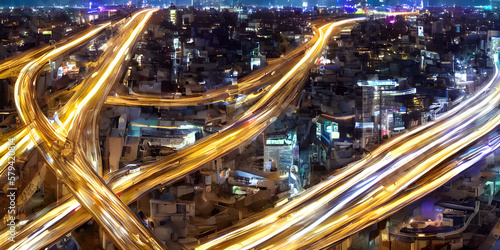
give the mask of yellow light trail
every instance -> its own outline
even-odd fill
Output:
[[[44,142],[38,149],[45,155],[50,166],[55,167],[55,171],[63,180],[75,196],[86,209],[91,212],[117,246],[127,249],[163,249],[162,245],[137,219],[126,205],[121,202],[106,186],[87,163],[85,158],[74,158],[75,162],[71,162],[70,158],[60,155],[61,148],[56,148],[51,144],[56,141],[61,147],[66,140],[67,133],[65,129],[56,129],[48,122],[47,118],[40,114],[34,115],[32,110],[37,106],[30,98],[35,95],[25,95],[22,99],[16,96],[16,105],[22,121],[35,127],[35,135],[41,136],[36,131],[45,131],[40,139]],[[23,88],[28,87],[34,74],[39,73],[39,67],[43,66],[48,59],[58,56],[67,50],[82,43],[84,40],[76,40],[49,53],[34,63],[30,63],[23,69],[16,85],[16,94]],[[116,62],[124,60],[122,58],[130,44],[135,40],[149,18],[155,10],[145,10],[135,15],[143,15],[143,17],[129,33],[118,53],[109,67],[116,70]],[[77,104],[76,114],[84,113],[83,106],[92,99],[87,97]],[[97,81],[98,87],[94,86],[86,96],[95,94],[104,82],[104,76]],[[74,122],[67,122],[72,132],[71,127]],[[105,71],[109,76],[110,68]],[[123,218],[131,218],[124,222]],[[118,226],[121,230],[114,230]],[[99,203],[105,202],[105,206]]]

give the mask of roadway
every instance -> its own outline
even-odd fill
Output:
[[[254,71],[248,75],[238,79],[238,84],[226,86],[220,88],[208,91],[202,94],[197,94],[189,96],[170,96],[162,97],[158,94],[148,94],[131,92],[131,94],[113,95],[108,96],[106,103],[112,105],[137,106],[183,107],[188,106],[206,105],[216,103],[231,102],[241,104],[250,102],[258,99],[265,92],[252,93],[260,88],[264,88],[276,82],[284,76],[288,69],[299,62],[300,56],[317,41],[318,36],[313,36],[310,40],[302,44],[282,57],[271,60],[268,65]],[[325,21],[320,20],[313,23],[314,26],[325,24]],[[236,101],[237,95],[245,95],[244,99]]]
[[[124,249],[164,249],[163,245],[140,221],[134,214],[106,185],[102,179],[94,169],[95,163],[90,162],[85,151],[81,149],[79,142],[86,131],[79,130],[86,126],[89,111],[97,118],[99,100],[105,100],[98,97],[106,96],[119,74],[113,74],[122,71],[122,66],[149,18],[155,10],[144,10],[134,15],[125,26],[129,26],[115,39],[114,50],[100,59],[106,67],[104,70],[91,74],[89,84],[81,88],[80,95],[74,95],[70,101],[71,105],[62,117],[65,123],[51,123],[42,113],[36,102],[36,84],[33,84],[38,74],[51,59],[59,57],[69,49],[81,45],[80,41],[73,41],[67,45],[56,49],[29,64],[22,70],[16,83],[15,94],[16,104],[19,115],[23,122],[29,126],[30,135],[34,141],[38,142],[38,150],[45,156],[47,164],[52,167],[57,176],[65,183],[76,198],[91,214],[117,246]],[[23,96],[18,94],[24,92]]]
[[[16,80],[21,70],[30,62],[41,57],[55,48],[61,47],[70,49],[66,45],[74,41],[81,41],[81,45],[96,38],[105,27],[101,25],[94,25],[69,37],[61,40],[52,46],[44,45],[18,54],[0,61],[0,79],[11,77]],[[7,165],[7,158],[8,138],[14,138],[17,146],[16,157],[22,155],[26,150],[30,150],[34,147],[34,143],[29,139],[28,130],[26,129],[26,125],[19,125],[18,128],[5,134],[0,136],[0,158],[0,174],[3,174]],[[68,91],[64,91],[56,92],[48,98],[52,98],[68,94],[68,92],[73,92],[79,89],[80,85],[78,85]],[[125,21],[125,18],[110,25],[113,27],[123,25]],[[58,111],[60,114],[64,113],[65,107]],[[96,63],[92,63],[91,67],[95,64]],[[110,24],[106,24],[107,27]]]
[[[403,135],[383,145],[366,158],[337,172],[328,180],[306,191],[285,204],[267,212],[268,215],[251,223],[224,232],[200,247],[201,249],[226,247],[239,249],[266,246],[292,248],[311,246],[317,246],[323,242],[333,243],[394,212],[397,207],[408,203],[413,196],[399,196],[410,184],[420,179],[426,173],[431,171],[461,150],[484,137],[496,129],[499,117],[496,107],[499,93],[496,89],[489,91],[487,86],[485,90],[456,108],[450,111],[438,121]],[[311,53],[307,53],[299,63],[275,85],[270,88],[267,94],[255,105],[245,113],[241,120],[197,144],[195,152],[180,151],[171,158],[151,165],[142,166],[140,171],[132,174],[124,174],[126,170],[119,171],[116,176],[105,178],[112,181],[111,185],[114,191],[122,190],[121,198],[126,202],[130,202],[145,192],[175,180],[211,159],[205,161],[200,157],[216,154],[235,148],[246,139],[245,134],[260,133],[285,108],[300,88],[301,77],[291,77],[295,75],[307,75],[309,68],[305,65],[313,63],[315,58]],[[424,181],[415,191],[417,196],[426,194],[434,189],[438,182],[434,182],[434,187]],[[330,28],[325,31],[321,28],[319,41],[310,52],[320,54],[325,34],[331,32]],[[75,218],[85,216],[84,210],[76,210],[63,225]],[[495,64],[495,77],[489,85],[498,82],[498,59]],[[457,168],[447,176],[456,175],[461,170]],[[325,238],[329,241],[318,241]],[[188,156],[180,160],[182,155]]]
[[[262,114],[256,114],[238,122],[218,133],[201,141],[197,146],[178,152],[174,156],[156,163],[140,167],[141,171],[126,175],[127,170],[123,169],[115,173],[105,176],[105,180],[112,181],[109,185],[116,193],[124,191],[121,195],[122,200],[127,203],[131,202],[139,196],[154,189],[160,184],[165,184],[180,178],[185,174],[196,169],[204,163],[221,156],[238,147],[239,144],[245,140],[250,140],[265,129],[269,125],[272,118],[277,116],[287,107],[283,104],[289,103],[300,89],[312,66],[321,53],[326,39],[334,26],[330,28],[324,28],[318,31],[318,35],[321,39],[311,49],[284,77],[269,90],[270,95],[279,93],[279,98],[272,98],[255,105],[269,110]],[[67,195],[67,202],[61,203],[47,214],[29,223],[19,231],[20,239],[14,246],[9,243],[2,245],[2,248],[15,248],[26,247],[32,249],[41,247],[58,238],[92,217],[83,209],[75,210],[76,200]],[[352,23],[352,21],[335,22],[336,26]],[[49,229],[44,231],[38,230],[33,232],[33,228]],[[304,77],[296,77],[294,73],[298,73]],[[65,220],[61,220],[62,216],[66,216]],[[34,220],[36,216],[28,220]],[[143,182],[140,180],[148,180]]]
[[[11,77],[17,77],[18,74],[26,64],[35,59],[40,57],[44,54],[53,49],[53,46],[48,45],[44,45],[39,47],[25,51],[16,55],[5,59],[0,62],[0,79]]]
[[[219,236],[208,240],[197,249],[216,249],[220,248],[241,249],[260,248],[266,246],[271,249],[321,248],[332,244],[388,216],[404,206],[429,193],[466,168],[469,164],[451,164],[452,168],[441,165],[448,159],[496,130],[500,120],[500,114],[497,109],[500,92],[495,88],[491,88],[492,84],[498,84],[500,79],[498,75],[498,59],[495,63],[495,77],[486,85],[485,89],[446,114],[438,121],[419,128],[409,133],[402,135],[378,148],[370,155],[359,162],[337,171],[327,180],[309,189],[284,205],[266,212],[266,216],[251,219],[217,234]],[[418,188],[408,189],[411,184],[418,182]],[[492,145],[486,148],[492,150]],[[427,176],[423,175],[433,172]]]
[[[0,152],[7,152],[7,138],[15,138],[17,147],[16,156],[22,155],[26,150],[30,150],[34,147],[34,143],[30,139],[26,125],[22,125],[16,130],[3,135],[0,140]],[[93,133],[86,133],[87,140],[83,140],[82,147],[86,147],[83,151],[87,153],[87,157],[94,164],[100,160],[97,156],[101,155],[94,149],[98,148],[95,141],[92,137],[94,130],[90,129],[95,123],[95,118],[86,120],[85,119],[88,129],[78,129],[81,131],[90,131]],[[99,32],[94,32],[98,29],[100,31],[104,27],[94,27],[94,29],[84,32],[72,37],[67,40],[74,41],[79,41],[83,39],[82,41],[87,41],[95,36]],[[72,123],[69,122],[74,114],[74,112],[68,112],[70,115],[64,115],[70,108],[71,104],[76,100],[72,100],[66,103],[62,109],[58,110],[59,114],[62,114],[59,120],[67,126]],[[292,57],[296,57],[296,55],[302,53],[303,51],[290,52],[285,58],[280,58],[274,61],[274,64],[281,63],[286,60],[288,60]],[[1,173],[5,172],[7,164],[7,154],[2,154],[5,156],[0,159]],[[69,49],[73,48],[65,45],[69,42],[65,41],[55,45],[63,49]],[[242,79],[247,80],[256,79],[255,74],[252,74]],[[257,74],[262,71],[268,70],[266,67],[256,71]],[[0,65],[0,67],[8,64],[11,60],[7,60],[4,64]],[[80,97],[81,93],[73,95]],[[77,86],[87,85],[83,83]],[[79,88],[75,88],[71,91],[75,91]],[[43,49],[38,52],[43,52]],[[24,54],[22,55],[26,56],[28,55]],[[34,59],[31,56],[30,59]]]
[[[41,57],[45,54],[53,49],[71,41],[79,38],[83,36],[87,33],[98,27],[96,26],[91,26],[82,31],[70,36],[60,40],[55,45],[44,44],[39,46],[20,53],[13,56],[0,61],[0,79],[9,78],[9,77],[16,78],[25,65],[34,60]]]
[[[43,56],[43,55],[57,47],[64,46],[72,41],[78,41],[87,42],[96,37],[104,27],[100,26],[92,26],[92,27],[78,33],[60,41],[52,46],[46,45],[23,52],[15,56],[0,61],[0,79],[11,77],[15,79],[23,68],[30,62]],[[0,158],[0,176],[3,176],[7,166],[7,158],[8,138],[15,138],[15,143],[17,147],[16,153],[16,157],[21,156],[25,151],[33,148],[34,144],[30,139],[25,125],[20,125],[18,128],[5,134],[0,136],[0,155],[3,155]]]
[[[21,53],[15,56],[0,61],[0,79],[10,77],[16,79],[21,71],[28,63],[40,58],[48,52],[57,47],[69,48],[65,46],[73,41],[82,41],[78,44],[83,44],[89,42],[100,34],[104,27],[101,25],[95,25],[88,28],[58,42],[52,46],[44,45]],[[28,130],[26,129],[27,125],[19,125],[16,129],[0,136],[0,163],[0,175],[2,177],[7,167],[7,158],[8,139],[13,137],[17,147],[16,152],[16,157],[21,156],[26,150],[30,150],[34,147],[34,143],[30,139]],[[51,98],[62,95],[67,94],[68,91],[56,92]],[[80,87],[78,85],[71,90],[71,92],[75,91]],[[119,25],[123,23],[123,20],[114,24],[115,25]],[[59,113],[63,113],[60,110]]]

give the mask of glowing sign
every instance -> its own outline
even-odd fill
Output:
[[[424,31],[423,26],[418,26],[418,36],[420,37],[424,37]]]
[[[325,131],[330,135],[330,139],[339,139],[340,137],[340,133],[338,131],[338,123],[334,122],[325,122]]]
[[[319,123],[316,123],[316,132],[317,138],[321,138],[321,134],[322,130],[321,126],[323,126]]]
[[[359,81],[357,82],[358,86],[396,86],[400,85],[395,81],[391,80],[370,80],[366,81],[362,80],[364,81]]]
[[[500,51],[500,37],[491,37],[491,49],[494,51]]]
[[[295,133],[288,133],[286,137],[286,139],[284,136],[280,136],[276,138],[267,138],[266,141],[266,145],[295,145],[297,141],[297,137]]]
[[[364,10],[360,8],[356,10],[358,11],[355,12],[355,14],[366,14]]]
[[[331,139],[339,139],[340,137],[340,133],[338,132],[332,132],[331,135]]]
[[[372,128],[374,127],[374,123],[372,122],[355,122],[355,128]]]
[[[285,143],[285,139],[266,139],[266,145],[284,145]]]
[[[170,21],[173,22],[171,23],[175,25],[176,23],[176,10],[170,10]]]
[[[492,10],[492,6],[491,5],[488,5],[484,6],[474,6],[474,8],[479,9],[488,10]]]
[[[406,95],[416,94],[416,88],[411,88],[409,89],[404,90],[390,91],[382,91],[383,95],[397,96]]]

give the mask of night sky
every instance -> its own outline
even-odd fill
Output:
[[[77,5],[88,6],[90,1],[86,0],[85,1],[81,0],[0,0],[0,6],[6,7],[27,5],[28,6],[39,6],[43,5],[47,6],[56,5],[70,5],[72,6]],[[309,2],[309,6],[313,6],[319,1],[326,3],[329,5],[335,5],[336,0],[239,0],[242,5],[254,5],[269,6],[270,4],[283,5],[288,5],[291,1],[294,6],[301,6],[302,1],[306,1]],[[490,1],[488,0],[428,0],[430,6],[451,5],[466,6],[489,5]],[[108,4],[108,5],[117,4],[123,4],[129,1],[127,0],[93,0],[93,6]],[[170,6],[171,0],[150,0],[156,3],[165,3]],[[388,3],[397,2],[395,3],[403,4],[407,2],[407,0],[387,0]],[[132,0],[135,5],[138,0]]]

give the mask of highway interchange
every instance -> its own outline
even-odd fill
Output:
[[[163,248],[149,231],[144,228],[126,205],[151,190],[173,182],[207,162],[228,153],[265,130],[274,119],[285,110],[300,90],[312,67],[321,54],[327,39],[337,26],[347,25],[362,19],[338,21],[315,29],[315,37],[306,50],[284,59],[285,65],[271,64],[272,70],[261,71],[242,82],[242,89],[269,84],[256,103],[234,122],[215,134],[201,140],[193,146],[152,164],[141,166],[139,171],[130,174],[126,169],[107,174],[102,178],[95,172],[97,159],[87,152],[99,152],[94,143],[96,114],[106,99],[112,85],[118,79],[110,77],[109,72],[121,68],[127,54],[152,11],[145,11],[137,15],[136,28],[125,31],[116,41],[121,46],[108,59],[101,62],[99,69],[76,93],[61,112],[60,119],[62,126],[51,122],[40,112],[33,93],[36,75],[46,63],[49,57],[67,53],[61,48],[25,65],[16,82],[16,104],[25,126],[16,131],[19,143],[29,149],[35,145],[66,184],[71,187],[72,195],[65,196],[56,204],[27,220],[25,226],[20,228],[18,241],[14,244],[7,242],[0,244],[1,249],[37,249],[46,246],[93,217],[100,224],[117,246],[123,249],[158,249]],[[384,144],[362,160],[337,171],[327,180],[307,190],[285,203],[246,220],[205,240],[198,246],[186,246],[202,249],[226,248],[233,249],[269,248],[284,249],[312,247],[319,248],[334,243],[390,215],[402,207],[440,186],[467,166],[468,160],[449,160],[466,148],[486,138],[495,130],[500,118],[497,109],[500,91],[491,87],[498,83],[498,60],[495,61],[495,75],[482,91],[447,113],[437,121],[402,135]],[[211,96],[201,96],[194,99],[172,99],[171,105],[203,104],[220,101],[241,92],[222,90]],[[498,146],[495,139],[468,158],[476,160]],[[80,131],[89,131],[88,136],[82,137]],[[121,193],[119,199],[114,193]],[[114,225],[122,225],[119,230]]]

